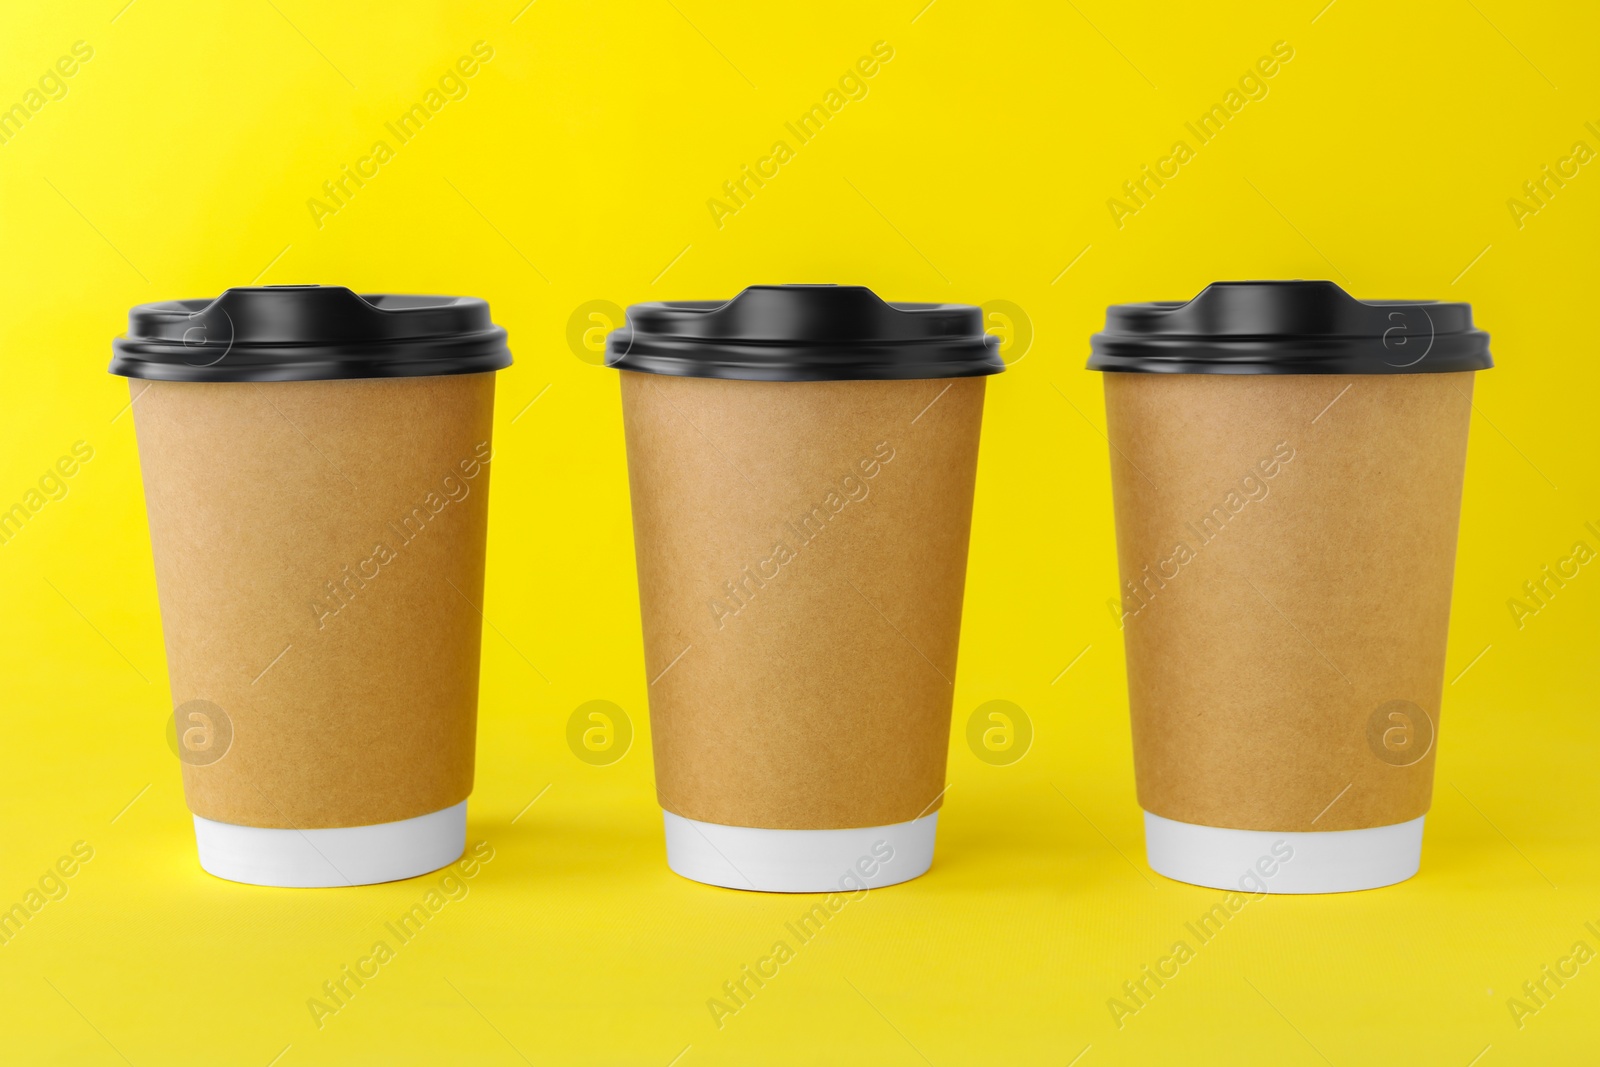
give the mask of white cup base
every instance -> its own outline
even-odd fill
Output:
[[[739,827],[692,820],[664,811],[668,867],[679,875],[698,882],[727,888],[768,892],[846,892],[901,883],[922,875],[932,864],[938,811],[908,822],[876,827],[836,829],[778,829]]]
[[[449,808],[417,817],[376,825],[302,830],[252,827],[213,821],[196,815],[194,819],[200,866],[210,874],[231,881],[262,886],[312,888],[364,885],[410,878],[442,868],[462,856],[466,843],[466,800]]]
[[[1181,822],[1144,812],[1147,854],[1150,867],[1167,878],[1195,885],[1233,891],[1291,894],[1337,893],[1370,889],[1395,884],[1418,873],[1425,815],[1404,823],[1363,829],[1316,832],[1275,832],[1208,827]]]

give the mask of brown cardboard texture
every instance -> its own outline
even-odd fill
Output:
[[[301,829],[377,824],[426,814],[460,803],[472,789],[494,377],[492,373],[437,377],[244,384],[131,382],[187,801],[195,814],[240,825]]]
[[[1401,823],[1429,809],[1473,378],[1469,372],[1365,376],[1105,374],[1133,741],[1140,804],[1157,815],[1193,824],[1267,831],[1333,831]]]
[[[792,829],[861,827],[905,822],[936,810],[942,797],[985,379],[806,382],[731,381],[621,373],[658,796],[664,809],[688,818],[727,825]]]

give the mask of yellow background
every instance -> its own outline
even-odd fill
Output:
[[[102,0],[85,4],[7,3],[0,28],[0,106],[19,100],[80,39],[95,53],[0,151],[0,503],[9,506],[80,439],[95,456],[0,552],[0,672],[6,704],[0,773],[0,906],[19,900],[79,840],[95,855],[0,953],[0,1039],[13,1063],[887,1063],[1555,1064],[1600,1059],[1600,963],[1591,963],[1519,1031],[1506,1000],[1600,925],[1597,677],[1600,577],[1592,563],[1519,630],[1506,602],[1600,524],[1594,328],[1600,163],[1591,162],[1519,230],[1506,202],[1580,140],[1600,151],[1599,18],[1587,4],[1304,2],[1281,4],[860,2],[778,7],[693,0],[442,4]],[[1211,279],[1330,276],[1360,297],[1469,299],[1501,365],[1478,379],[1437,779],[1421,876],[1384,892],[1254,902],[1119,1031],[1105,1003],[1222,895],[1165,881],[1144,866],[1126,720],[1100,380],[1081,368],[1106,303],[1191,296]],[[855,902],[720,1031],[705,1002],[770,948],[809,900],[705,889],[666,871],[653,788],[616,379],[568,346],[569,319],[586,302],[726,297],[752,281],[864,282],[891,299],[1013,302],[1032,322],[1032,346],[989,391],[946,802],[935,866],[924,879]],[[126,384],[104,372],[128,306],[260,281],[483,295],[510,332],[517,364],[500,378],[478,779],[469,831],[495,858],[344,1010],[317,1029],[305,1003],[438,878],[343,891],[281,891],[227,884],[200,872],[165,727],[170,706]],[[1280,40],[1295,54],[1213,142],[1119,230],[1105,204]],[[717,228],[706,204],[880,40],[894,59],[738,213]],[[317,226],[306,203],[481,39],[494,57],[347,205]],[[637,727],[633,749],[610,767],[584,765],[565,745],[567,716],[595,698],[617,702]],[[1019,763],[987,766],[965,746],[966,716],[993,698],[1025,708],[1036,737]]]

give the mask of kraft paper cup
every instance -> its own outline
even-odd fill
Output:
[[[1416,874],[1432,785],[1459,514],[1474,371],[1491,367],[1486,334],[1474,329],[1468,304],[1357,301],[1328,281],[1213,284],[1191,302],[1112,306],[1089,365],[1104,375],[1136,773],[1151,867],[1169,878],[1211,887],[1273,893],[1339,892],[1389,885]]]
[[[410,877],[443,867],[463,853],[467,797],[472,787],[495,369],[509,365],[504,332],[491,323],[486,303],[463,298],[355,294],[339,287],[233,288],[216,300],[171,301],[134,308],[127,337],[117,339],[112,371],[130,379],[174,707],[171,740],[180,760],[202,868],[223,879],[272,886],[352,886]]]
[[[635,305],[608,347],[621,379],[658,797],[664,812],[668,866],[685,878],[729,888],[783,892],[854,891],[902,882],[926,872],[931,862],[944,776],[985,378],[1003,368],[976,307],[885,303],[863,287],[757,286],[730,301]]]

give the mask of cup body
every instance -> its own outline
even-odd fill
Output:
[[[624,372],[621,377],[656,774],[672,869],[690,878],[734,888],[792,891],[866,888],[915,878],[931,863],[937,813],[946,787],[945,768],[984,389],[982,376],[945,380],[753,381]]]
[[[1005,369],[978,307],[939,303],[888,303],[863,286],[752,285],[730,300],[648,303],[631,306],[626,325],[609,336],[607,364],[620,371],[656,775],[670,869],[694,881],[747,890],[856,893],[918,877],[931,866],[944,778],[985,378]]]
[[[1433,780],[1456,542],[1474,374],[1467,372],[1400,374],[1213,374],[1107,373],[1105,386],[1136,774],[1152,867],[1183,881],[1266,892],[1317,892],[1385,885],[1416,873]]]
[[[300,381],[133,381],[132,392],[186,798],[195,817],[202,867],[229,879],[273,885],[347,885],[409,877],[453,862],[464,848],[466,798],[472,789],[494,374],[476,373],[418,377]]]

